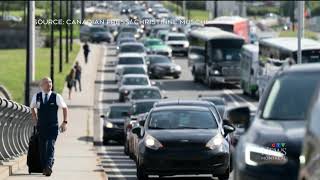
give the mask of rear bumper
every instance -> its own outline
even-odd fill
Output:
[[[104,130],[103,137],[104,140],[115,140],[120,141],[124,140],[124,137],[123,128],[119,129],[121,128],[110,128],[104,127],[103,130]]]
[[[230,158],[229,152],[217,152],[213,150],[191,151],[187,150],[183,152],[179,151],[174,152],[162,151],[157,151],[149,149],[145,149],[145,151],[143,154],[139,154],[139,164],[144,167],[147,174],[167,175],[190,174],[210,174],[219,175],[225,173],[225,172],[229,166]]]

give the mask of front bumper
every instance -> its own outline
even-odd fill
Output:
[[[181,73],[181,71],[174,70],[168,69],[158,69],[151,75],[162,76],[179,76]]]
[[[124,137],[123,128],[110,128],[104,127],[103,130],[103,139],[106,140],[110,140],[123,141],[124,139]]]
[[[142,154],[140,150],[139,159],[139,164],[145,168],[147,174],[167,175],[190,174],[208,174],[219,175],[225,173],[225,172],[229,166],[230,158],[229,152],[218,151],[210,150],[201,150],[197,151],[191,150],[178,151],[158,150],[153,150],[145,148]]]
[[[172,50],[172,53],[187,53],[188,52],[188,48],[180,47],[171,46]]]
[[[226,76],[212,76],[210,77],[211,81],[221,83],[229,83],[236,84],[240,83],[240,77]]]

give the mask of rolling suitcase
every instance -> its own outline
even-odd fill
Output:
[[[28,170],[29,174],[34,173],[42,173],[41,163],[40,159],[39,142],[39,135],[36,130],[36,127],[34,127],[34,131],[32,136],[30,137],[29,144],[27,159]]]

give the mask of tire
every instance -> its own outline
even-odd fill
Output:
[[[124,144],[124,153],[125,155],[129,155],[129,148],[128,141],[125,141]]]
[[[229,178],[230,172],[230,168],[228,168],[224,174],[218,176],[218,179],[221,180],[228,180]]]
[[[103,139],[103,145],[108,145],[109,143],[109,139]]]
[[[148,180],[149,179],[147,174],[146,173],[144,169],[141,165],[140,166],[138,162],[137,165],[137,174],[136,172],[137,178],[139,180]]]
[[[179,77],[181,76],[177,75],[172,76],[175,78],[173,79],[179,79]]]

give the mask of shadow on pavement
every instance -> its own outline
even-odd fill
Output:
[[[118,88],[107,88],[102,90],[104,91],[102,92],[108,92],[117,93],[118,92]]]
[[[91,136],[82,136],[84,137],[79,137],[78,140],[81,141],[89,142],[93,142],[93,137]]]
[[[101,101],[99,101],[103,104],[107,104],[118,103],[119,102],[118,99],[105,99]]]
[[[112,85],[110,84],[115,84],[115,81],[113,80],[108,80],[100,81],[102,80],[97,80],[96,79],[95,84],[107,84]]]
[[[170,81],[161,81],[160,89],[167,91],[177,91],[181,90],[186,91],[205,90],[207,90],[207,88],[200,84],[197,84],[195,83],[191,80],[174,80]]]
[[[99,70],[96,72],[99,72],[102,73],[100,72],[105,73],[114,73],[116,71],[113,69],[107,69],[103,70]]]

